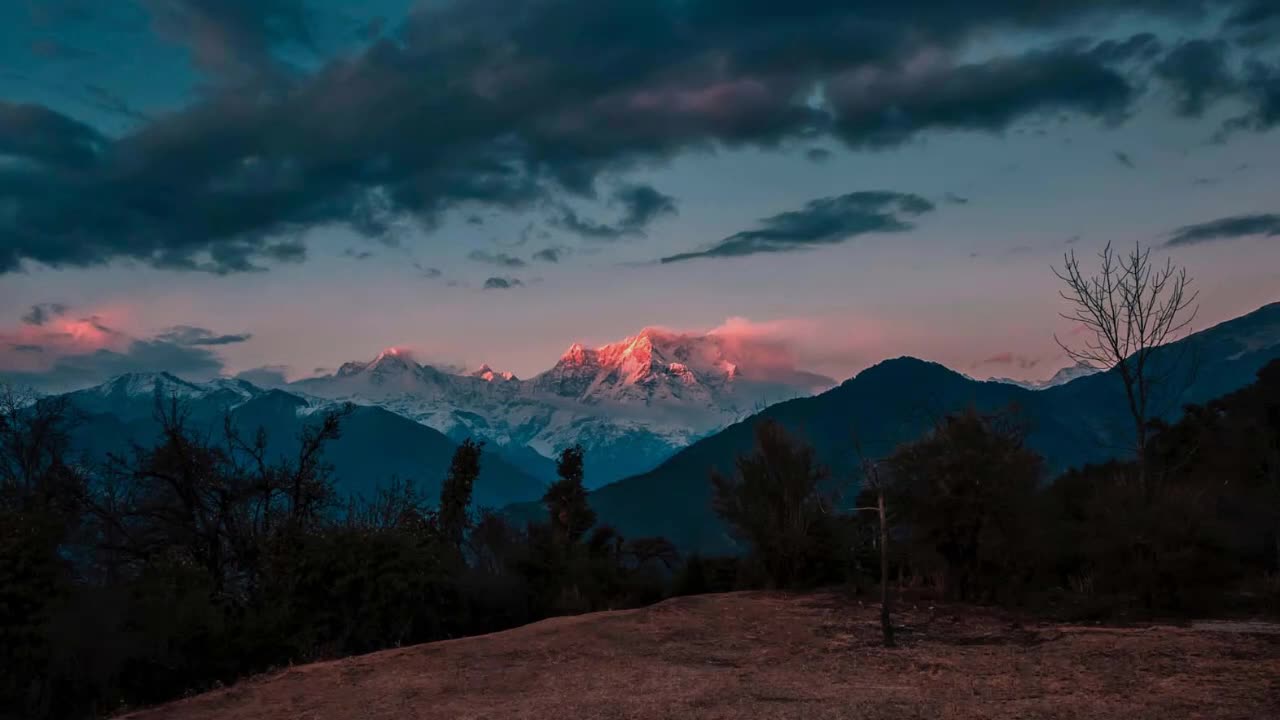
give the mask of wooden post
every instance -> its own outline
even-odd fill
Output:
[[[881,623],[884,642],[885,647],[895,647],[891,616],[889,584],[888,539],[884,484],[878,483],[878,510],[880,529],[881,592]]]

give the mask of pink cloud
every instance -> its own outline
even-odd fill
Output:
[[[758,322],[742,317],[731,317],[708,333],[722,338],[745,355],[751,357],[767,367],[810,370],[842,379],[882,358],[886,343],[886,332],[878,323],[867,318],[842,315],[837,317],[793,317]]]
[[[12,330],[0,331],[0,370],[36,371],[48,368],[60,357],[90,353],[99,350],[120,350],[127,346],[131,338],[113,327],[122,314],[118,309],[104,309],[89,315],[78,317],[66,316],[54,318],[43,325],[22,324]]]
[[[978,367],[986,365],[994,365],[1015,366],[1021,369],[1028,370],[1034,368],[1041,362],[1042,358],[1029,356],[1006,351],[991,356],[979,362],[975,363],[972,367]]]

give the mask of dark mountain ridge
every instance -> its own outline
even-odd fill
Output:
[[[735,456],[751,450],[755,423],[770,418],[814,446],[817,456],[831,471],[833,482],[848,498],[856,491],[856,438],[867,458],[883,457],[899,444],[922,435],[943,415],[970,407],[987,413],[1015,406],[1028,428],[1028,444],[1044,456],[1050,475],[1084,464],[1124,456],[1132,443],[1132,422],[1126,406],[1123,385],[1116,371],[1101,372],[1041,391],[993,381],[975,381],[938,364],[905,356],[880,362],[821,395],[781,402],[690,445],[651,471],[607,485],[591,493],[590,500],[600,519],[628,537],[664,535],[686,551],[728,552],[736,545],[711,509],[710,471],[732,472]],[[1280,303],[1274,303],[1161,348],[1152,354],[1151,365],[1165,381],[1153,390],[1152,408],[1161,419],[1175,419],[1185,404],[1204,402],[1248,384],[1267,361],[1280,356]],[[533,503],[510,507],[507,512],[519,519],[541,519],[542,509]]]
[[[177,398],[192,428],[216,440],[222,434],[224,417],[230,417],[234,428],[250,439],[259,427],[267,432],[269,452],[275,457],[296,455],[302,430],[319,421],[324,411],[338,407],[332,404],[314,405],[306,398],[281,390],[263,390],[242,381],[187,382],[166,373],[121,375],[105,385],[71,393],[66,396],[80,417],[73,435],[73,447],[91,462],[103,461],[109,452],[120,453],[134,444],[152,445],[160,435],[160,424],[155,418],[156,402]],[[435,500],[457,443],[436,430],[377,406],[354,406],[341,425],[341,437],[327,445],[323,459],[332,465],[336,491],[341,497],[356,495],[369,498],[394,477],[412,481],[428,499]],[[494,507],[540,497],[546,483],[523,472],[495,454],[486,454],[475,490],[476,505]]]

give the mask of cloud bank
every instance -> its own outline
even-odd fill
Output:
[[[301,0],[143,0],[159,36],[186,48],[208,83],[188,105],[141,122],[125,135],[111,136],[77,118],[34,103],[0,103],[0,275],[34,264],[80,268],[125,260],[180,271],[247,272],[306,258],[305,232],[315,226],[344,225],[372,238],[397,243],[405,222],[430,230],[452,209],[527,210],[598,198],[600,182],[687,153],[739,147],[774,149],[825,138],[856,149],[888,149],[929,135],[958,131],[998,133],[1027,118],[1073,115],[1113,124],[1125,121],[1157,61],[1159,82],[1176,90],[1175,113],[1198,114],[1223,98],[1233,97],[1244,109],[1223,127],[1223,133],[1267,130],[1280,122],[1280,70],[1262,51],[1274,44],[1275,4],[1250,0],[1088,0],[1030,3],[1020,0],[886,2],[598,2],[594,0],[483,0],[419,3],[398,29],[385,29],[357,51],[300,68],[281,59],[290,50],[313,51],[310,15]],[[1189,41],[1166,53],[1151,35],[1057,43],[991,56],[965,54],[978,37],[1043,37],[1121,13],[1183,26],[1219,15],[1230,18],[1215,37]],[[674,211],[676,201],[644,185],[611,197],[620,215],[609,223],[558,212],[557,226],[588,238],[613,239],[640,234],[652,220]]]

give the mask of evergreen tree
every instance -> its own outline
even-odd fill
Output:
[[[479,474],[483,442],[478,443],[468,437],[456,450],[452,458],[449,470],[441,489],[439,508],[439,521],[442,533],[455,548],[461,548],[466,533],[472,526],[469,510],[474,484]]]
[[[1020,556],[1025,552],[1034,498],[1044,469],[1040,456],[1024,446],[1022,431],[1003,416],[983,416],[972,410],[944,417],[929,435],[899,447],[889,459],[891,505],[901,514],[917,552],[933,552],[942,561],[945,573],[944,590],[949,597],[966,601],[991,596],[1016,573]]]
[[[581,446],[575,445],[564,450],[557,462],[557,471],[560,478],[548,488],[542,500],[549,513],[551,525],[560,539],[574,544],[595,524],[596,514],[588,505],[587,492],[583,484],[583,450]]]
[[[771,584],[780,587],[822,580],[834,555],[828,551],[832,534],[831,499],[823,493],[821,486],[827,477],[827,470],[817,463],[812,447],[796,441],[775,421],[760,422],[755,429],[755,447],[752,454],[737,457],[735,476],[725,476],[713,471],[711,478],[714,509],[750,547],[754,558],[761,565]]]

